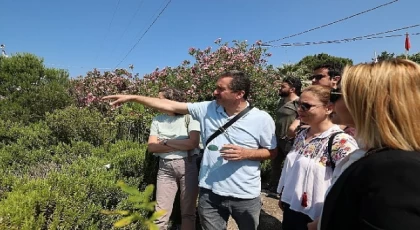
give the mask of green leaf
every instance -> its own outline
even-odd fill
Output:
[[[140,203],[144,202],[144,198],[141,196],[129,196],[128,199],[129,202],[134,203]]]
[[[140,197],[141,193],[138,190],[137,188],[133,187],[131,187],[127,185],[122,181],[118,181],[117,184],[121,189],[123,191],[131,195],[139,195]]]
[[[153,221],[166,214],[168,212],[165,210],[160,210],[155,212],[154,212],[150,218],[148,219],[151,221]]]
[[[149,198],[153,195],[154,189],[154,185],[152,184],[150,185],[149,185],[146,187],[144,192],[143,192],[146,198],[149,199],[151,199]]]
[[[121,219],[115,223],[114,222],[114,227],[124,227],[132,223],[135,218],[135,215],[132,215]]]
[[[101,210],[100,214],[101,213],[107,215],[129,215],[130,213],[129,211],[121,210],[113,210],[115,211],[109,210]]]

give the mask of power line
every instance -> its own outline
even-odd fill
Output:
[[[99,54],[103,47],[104,43],[106,40],[110,31],[112,23],[113,23],[115,16],[120,4],[121,0],[118,0],[117,5],[115,9],[111,18],[111,20],[108,26],[108,28],[105,35],[104,39],[103,39],[99,50],[95,58],[95,62],[96,60],[99,56]]]
[[[362,37],[366,37],[377,36],[378,35],[390,33],[402,30],[404,30],[417,27],[420,26],[420,24],[416,24],[416,25],[409,26],[396,29],[383,32],[367,35],[366,35]]]
[[[163,0],[161,4],[151,16],[148,20],[149,21],[154,22],[152,21],[156,19],[155,18],[159,16],[159,14],[165,6],[165,1],[167,0]],[[149,25],[146,23],[139,31],[134,37],[134,38],[131,43],[133,43],[135,44],[138,39],[137,38],[141,37],[144,32],[145,34],[145,32]],[[124,57],[124,53],[125,53],[124,51],[123,55]],[[167,2],[166,4],[168,4]],[[118,57],[117,59],[119,59]]]
[[[354,37],[345,39],[328,41],[312,42],[303,42],[289,43],[285,43],[278,45],[261,44],[263,45],[261,46],[272,47],[280,47],[299,46],[312,45],[316,44],[333,43],[337,43],[334,41],[340,41],[361,40],[361,39],[379,35],[391,33],[399,31],[413,28],[418,27],[420,26],[420,24],[415,24],[417,25],[413,25],[395,29],[377,33],[361,36]]]
[[[140,10],[142,5],[143,5],[144,0],[140,0],[139,4],[135,12],[131,18],[126,28],[117,41],[121,40],[127,32],[130,27],[132,23],[136,17]],[[115,50],[117,47],[118,46],[114,46],[114,49],[109,53],[114,53]]]
[[[267,46],[275,48],[282,47],[305,46],[313,45],[328,44],[337,44],[351,42],[363,40],[379,39],[397,37],[401,37],[407,35],[405,34],[396,34],[396,35],[376,36],[366,36],[368,35],[342,39],[335,40],[331,40],[312,42],[291,43],[285,43],[278,45],[264,45]],[[409,35],[416,36],[420,35],[420,31],[419,33],[413,33]],[[384,34],[384,33],[385,32],[381,33]]]
[[[269,41],[264,44],[266,44],[275,42],[286,39],[304,34],[309,32],[323,28],[349,19],[355,17],[369,12],[377,9],[394,3],[398,1],[399,0],[394,0],[392,1],[375,7],[346,17],[329,23],[301,32],[294,34],[278,39]]]
[[[158,16],[160,11],[164,8],[165,4],[165,1],[163,1],[160,6],[156,9],[155,13],[150,17],[149,21],[153,21],[155,17],[157,17]],[[140,37],[143,32],[147,27],[147,24],[143,26],[141,30],[137,33],[135,37]],[[136,40],[135,38],[134,41]]]
[[[165,6],[160,12],[154,20],[149,26],[146,30],[138,40],[129,51],[121,61],[117,64],[115,68],[117,68],[128,56],[135,48],[147,33],[154,24],[157,21],[164,11],[165,11],[172,0],[169,0]]]

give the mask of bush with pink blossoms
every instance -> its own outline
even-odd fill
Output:
[[[167,86],[174,87],[185,90],[188,96],[188,101],[194,101],[211,100],[217,78],[224,72],[230,70],[239,70],[243,71],[250,76],[252,83],[252,87],[250,97],[250,101],[259,108],[274,112],[275,101],[277,100],[277,90],[274,85],[275,81],[280,79],[278,72],[272,66],[267,64],[267,58],[272,55],[265,49],[260,46],[260,41],[252,45],[247,44],[246,42],[234,41],[230,47],[228,43],[222,43],[220,38],[214,42],[218,47],[213,51],[211,46],[204,49],[194,48],[190,48],[188,52],[194,57],[196,63],[190,64],[190,61],[185,61],[179,66],[174,68],[168,67],[161,69],[157,69],[152,73],[144,76],[145,84],[152,86]]]
[[[266,49],[260,46],[262,42],[258,41],[254,44],[248,44],[244,41],[234,41],[230,44],[226,42],[224,44],[220,38],[214,41],[217,48],[208,47],[203,49],[191,47],[187,52],[196,60],[192,62],[185,59],[179,66],[173,67],[156,68],[152,73],[145,75],[141,80],[136,76],[134,76],[128,71],[120,69],[116,71],[102,73],[96,70],[89,72],[86,77],[76,79],[72,81],[73,85],[71,92],[79,107],[96,107],[101,111],[107,115],[114,116],[106,103],[102,103],[99,99],[103,96],[113,94],[138,94],[150,96],[156,96],[160,87],[174,87],[185,91],[189,101],[196,101],[211,100],[217,78],[224,72],[230,70],[239,70],[243,71],[251,77],[252,84],[250,100],[255,106],[268,111],[273,114],[275,107],[275,102],[278,98],[275,83],[280,77],[277,70],[267,63],[267,58],[271,56]],[[149,115],[155,112],[146,108],[144,111]]]

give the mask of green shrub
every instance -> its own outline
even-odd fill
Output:
[[[271,160],[266,160],[261,163],[261,179],[262,183],[268,182],[270,178],[271,174]]]
[[[49,146],[55,142],[51,135],[51,131],[48,127],[44,122],[32,123],[28,125],[18,122],[13,122],[9,120],[5,121],[0,119],[0,147],[16,143],[27,149],[33,149],[44,148]]]
[[[68,144],[74,141],[85,141],[97,146],[101,145],[108,141],[114,140],[116,135],[115,128],[115,124],[106,121],[98,111],[87,108],[78,108],[73,105],[62,110],[57,110],[52,113],[48,113],[46,117],[46,121],[52,132],[52,134],[57,140]]]
[[[62,143],[52,148],[56,154],[48,160],[44,159],[37,164],[32,164],[33,169],[38,168],[38,174],[27,170],[25,175],[15,176],[6,166],[1,170],[0,195],[0,229],[112,229],[112,224],[119,219],[115,216],[108,216],[100,214],[100,210],[105,209],[109,210],[118,209],[125,210],[130,209],[130,205],[127,201],[126,196],[116,185],[117,180],[124,180],[131,186],[139,187],[142,183],[144,171],[144,153],[147,145],[125,141],[120,141],[114,144],[109,144],[107,152],[105,147],[94,147],[90,144],[85,142],[74,142],[68,145]],[[15,146],[9,146],[9,148],[14,147],[14,153],[25,150]],[[50,167],[48,172],[43,172],[39,167]],[[141,223],[137,223],[129,227],[141,228]],[[74,156],[71,160],[65,161],[69,156]],[[29,169],[28,163],[24,165]],[[1,151],[0,156],[5,154]],[[111,167],[106,167],[109,163]],[[19,164],[24,163],[20,160]]]
[[[69,82],[68,71],[49,68],[45,67],[42,59],[31,54],[16,54],[8,58],[0,58],[0,96],[2,96],[2,100],[0,100],[0,119],[16,121],[22,122],[26,124],[44,119],[45,113],[68,106],[72,102],[68,92]]]

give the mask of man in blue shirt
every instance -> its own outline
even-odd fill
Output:
[[[241,230],[251,229],[256,230],[259,224],[259,218],[261,207],[260,193],[261,189],[260,161],[273,158],[277,155],[276,144],[275,125],[273,120],[269,114],[254,107],[247,113],[209,143],[205,148],[199,176],[200,193],[199,198],[199,212],[201,224],[205,230],[215,230],[226,229],[227,221],[230,215],[235,220]],[[200,122],[202,143],[206,143],[207,139],[218,129],[250,105],[247,101],[250,89],[250,79],[243,73],[239,71],[229,71],[221,75],[218,79],[214,93],[215,100],[195,103],[184,103],[161,99],[134,95],[119,95],[105,96],[104,100],[114,100],[110,105],[116,105],[127,102],[136,102],[163,111],[167,111],[182,114],[191,114],[192,117]]]

